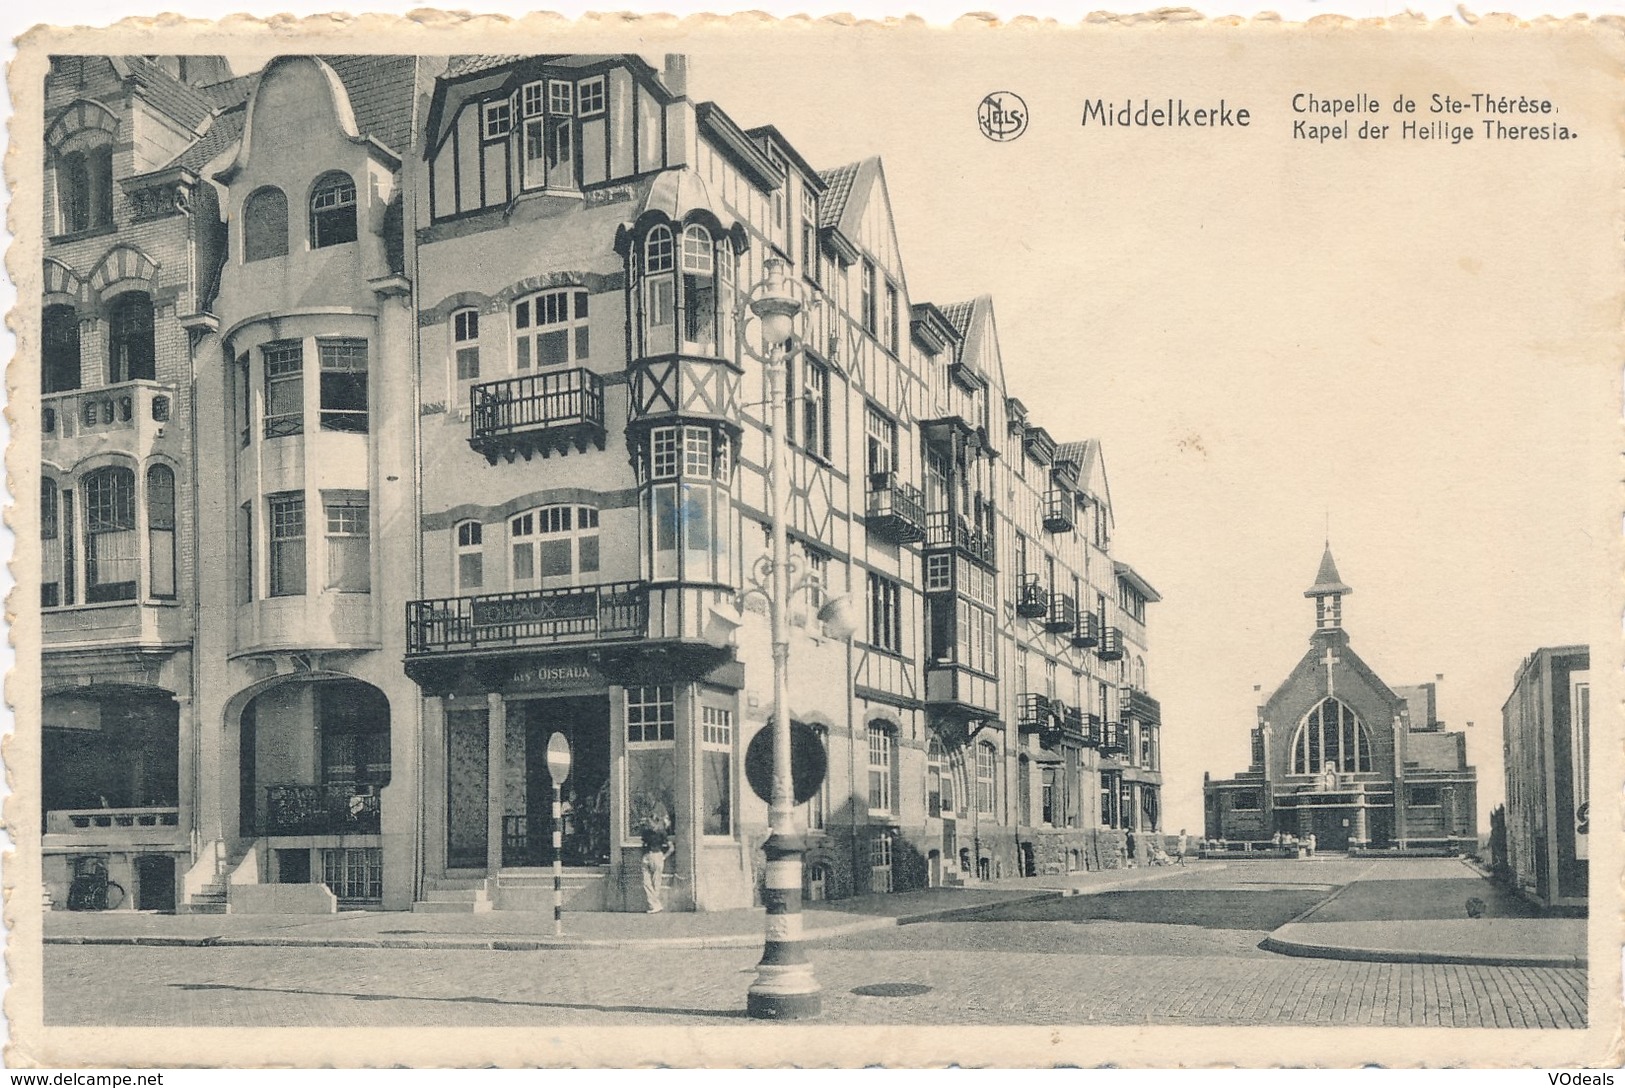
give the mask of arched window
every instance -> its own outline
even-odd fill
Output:
[[[357,193],[355,183],[349,175],[341,172],[331,172],[319,178],[312,191],[310,202],[310,248],[322,248],[356,241],[357,235]]]
[[[1294,774],[1318,774],[1328,768],[1347,773],[1370,771],[1372,767],[1370,739],[1363,724],[1351,709],[1337,699],[1328,697],[1311,710],[1300,725],[1292,743],[1292,764]]]
[[[108,351],[108,384],[116,384],[133,380],[155,380],[155,349],[153,304],[149,295],[136,291],[121,294],[111,303],[108,313],[109,328]]]
[[[288,207],[286,195],[276,187],[264,187],[249,195],[243,206],[243,261],[248,262],[287,255],[288,251]]]
[[[996,807],[997,751],[992,742],[980,741],[976,747],[976,797],[977,813],[985,815],[994,815]]]
[[[111,137],[101,136],[98,142],[79,146],[57,155],[56,170],[59,232],[71,233],[109,226],[113,223],[112,146]]]
[[[657,355],[675,351],[675,316],[676,296],[674,276],[675,260],[674,240],[670,227],[659,223],[651,229],[645,240],[643,252],[643,309],[644,355]]]
[[[596,582],[599,569],[599,511],[588,506],[558,505],[533,510],[510,519],[511,590],[577,586]]]
[[[63,559],[59,513],[59,494],[57,486],[53,480],[46,478],[41,481],[40,529],[42,553],[41,608],[50,608],[63,605]]]
[[[685,228],[682,239],[682,300],[684,316],[684,343],[686,349],[705,354],[714,354],[716,349],[717,305],[716,261],[711,235],[705,227],[695,224]]]
[[[541,293],[519,301],[514,308],[515,354],[517,368],[521,371],[585,362],[589,355],[589,294],[584,288],[569,288]]]
[[[176,597],[176,501],[174,472],[168,466],[159,464],[149,466],[146,477],[146,497],[149,549],[149,596],[170,599]]]
[[[59,304],[45,307],[42,317],[42,392],[49,393],[78,389],[81,384],[80,333],[78,315],[73,305]]]
[[[455,526],[455,555],[454,578],[457,595],[464,595],[483,587],[483,528],[480,521],[463,521]]]
[[[86,517],[85,562],[86,598],[90,603],[136,599],[139,553],[136,518],[134,470],[124,467],[113,466],[94,470],[85,476],[82,483]]]

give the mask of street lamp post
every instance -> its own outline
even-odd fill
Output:
[[[805,842],[796,824],[792,775],[788,680],[790,639],[789,602],[793,593],[820,587],[815,572],[808,572],[791,585],[796,565],[789,555],[787,532],[788,490],[785,472],[788,363],[800,346],[799,331],[805,304],[790,280],[786,261],[772,257],[764,262],[764,278],[751,289],[744,306],[755,319],[757,336],[741,335],[747,352],[765,365],[765,392],[770,436],[771,552],[755,565],[753,590],[766,596],[770,613],[773,678],[772,717],[772,768],[765,878],[766,932],[763,955],[747,995],[747,1014],[760,1019],[790,1020],[810,1018],[821,1012],[820,992],[802,941],[802,873]]]

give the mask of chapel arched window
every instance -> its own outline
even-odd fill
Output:
[[[1350,708],[1335,698],[1326,698],[1311,711],[1300,725],[1292,743],[1292,765],[1294,774],[1318,774],[1330,769],[1346,773],[1369,772],[1372,767],[1371,743],[1364,725]]]

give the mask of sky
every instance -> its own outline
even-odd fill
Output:
[[[1307,649],[1314,607],[1305,599],[1328,535],[1350,596],[1344,615],[1354,649],[1392,686],[1439,680],[1439,717],[1467,733],[1469,758],[1479,769],[1481,821],[1504,798],[1499,715],[1521,660],[1537,646],[1587,642],[1610,629],[1601,575],[1612,521],[1599,503],[1618,424],[1608,220],[1591,193],[1608,149],[1600,119],[1581,118],[1590,87],[1581,65],[1538,54],[1441,63],[1395,41],[1341,71],[1329,55],[1301,44],[1225,50],[1171,33],[1154,60],[1100,34],[1056,49],[984,36],[970,49],[927,31],[916,50],[891,49],[877,37],[839,53],[811,47],[795,64],[734,49],[690,51],[690,93],[717,102],[745,127],[773,122],[816,167],[882,155],[912,300],[946,302],[993,294],[1008,384],[1057,440],[1101,437],[1116,514],[1115,555],[1137,567],[1165,597],[1150,609],[1151,690],[1164,704],[1165,826],[1201,827],[1201,779],[1245,770],[1256,709]],[[1293,92],[1431,95],[1488,87],[1548,95],[1585,136],[1568,144],[1405,144],[1324,148],[1290,140]],[[1094,96],[1217,99],[1251,107],[1253,128],[1230,132],[1083,129],[1080,104]],[[1010,144],[986,141],[973,124],[978,100],[993,89],[1022,94],[1032,114],[1028,132]]]

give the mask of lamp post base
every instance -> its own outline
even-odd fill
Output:
[[[773,833],[764,845],[766,864],[764,896],[767,914],[764,953],[757,967],[757,975],[747,994],[747,1014],[753,1018],[781,1020],[809,1019],[821,1012],[820,990],[806,956],[802,928],[802,871],[803,845],[798,836]]]

